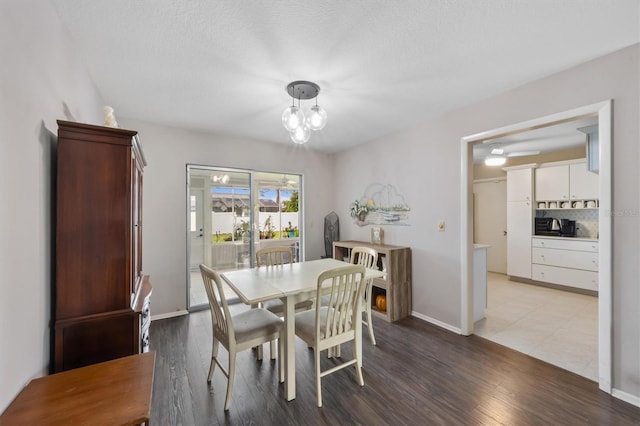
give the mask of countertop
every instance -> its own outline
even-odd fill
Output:
[[[587,241],[598,242],[598,238],[592,238],[570,237],[552,236],[540,235],[532,235],[532,238],[550,239],[563,240]]]

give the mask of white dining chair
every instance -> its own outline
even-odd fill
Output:
[[[364,265],[350,265],[329,270],[320,274],[317,280],[317,288],[316,297],[318,301],[325,293],[328,297],[327,305],[318,306],[314,309],[296,314],[295,321],[295,334],[305,342],[309,347],[313,347],[317,398],[317,406],[322,407],[321,378],[336,371],[351,365],[355,365],[359,386],[364,386],[357,344],[361,341],[362,327],[354,327],[361,313],[362,305],[361,299],[364,286]],[[340,345],[349,341],[353,341],[353,359],[343,362],[322,372],[320,362],[320,352]]]
[[[261,249],[256,252],[256,266],[261,267],[261,266],[270,267],[293,263],[293,252],[291,246],[275,246]],[[264,303],[262,307],[282,318],[284,315],[284,305],[281,299],[272,299]],[[314,305],[312,300],[297,302],[295,306],[295,311],[299,312],[311,309]],[[271,359],[275,359],[275,342],[270,342],[270,349]],[[258,359],[262,359],[262,344],[258,348]]]
[[[351,249],[350,263],[362,265],[366,268],[371,269],[376,267],[378,256],[378,252],[373,248],[358,246]],[[371,278],[365,281],[365,287],[362,300],[363,304],[363,311],[366,315],[366,321],[363,321],[363,325],[367,325],[372,345],[376,345],[376,343],[373,328],[371,309],[372,305],[372,285],[373,279]]]
[[[280,335],[283,330],[283,323],[279,317],[263,308],[249,309],[235,315],[231,315],[224,293],[221,279],[218,273],[205,265],[200,264],[200,269],[209,302],[211,313],[213,337],[212,352],[207,382],[210,384],[216,363],[228,379],[224,411],[229,410],[234,380],[237,353],[264,343],[278,341],[279,357],[278,361],[279,381],[284,383],[283,342]],[[218,361],[218,351],[220,342],[229,352],[229,363],[227,371]]]

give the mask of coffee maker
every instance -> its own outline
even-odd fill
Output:
[[[576,235],[576,221],[574,220],[564,219],[560,219],[560,235],[564,237],[575,237]]]

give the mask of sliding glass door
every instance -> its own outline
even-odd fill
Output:
[[[288,174],[198,166],[187,166],[188,200],[187,205],[188,241],[189,286],[188,296],[190,309],[207,306],[207,299],[199,272],[198,264],[203,263],[220,272],[248,268],[255,265],[255,252],[261,248],[282,245],[292,246],[296,260],[301,259],[301,217],[299,208],[301,201],[301,176]],[[232,300],[237,297],[228,289],[227,297]]]

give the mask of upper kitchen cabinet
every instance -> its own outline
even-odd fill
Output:
[[[535,171],[535,200],[569,200],[569,169],[568,165],[553,166],[547,167],[543,165]]]
[[[580,161],[550,163],[542,164],[535,172],[535,200],[540,201],[559,200],[557,201],[571,200],[598,199],[598,175],[587,170],[585,159]]]
[[[570,194],[571,199],[579,200],[584,199],[599,199],[599,183],[598,174],[587,170],[587,162],[580,162],[578,163],[569,164],[569,172]]]
[[[523,166],[519,166],[503,168],[507,173],[507,201],[532,201],[533,180],[532,179],[532,170],[533,165],[527,165]]]

